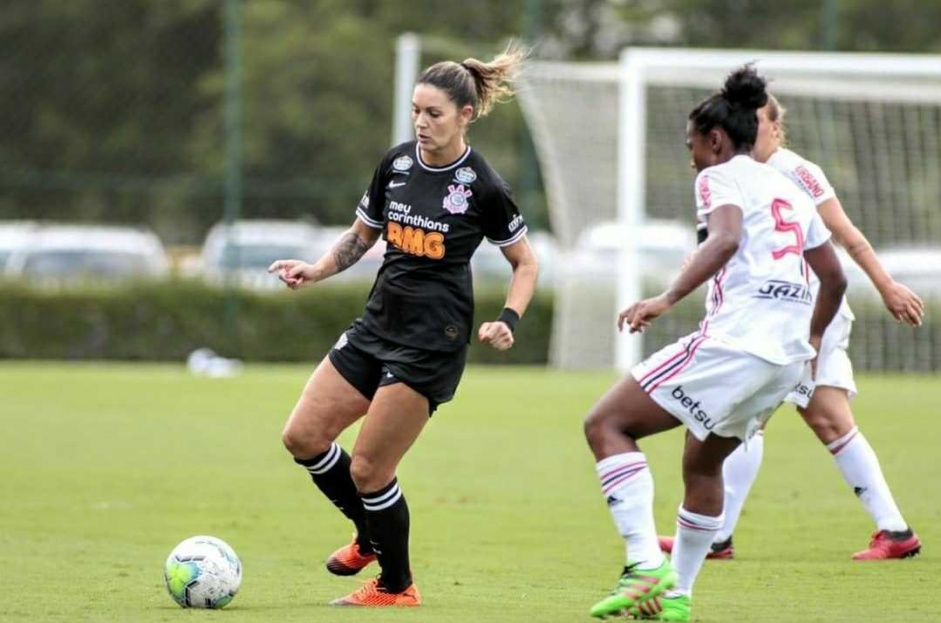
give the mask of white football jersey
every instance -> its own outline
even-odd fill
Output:
[[[831,236],[809,197],[774,168],[740,154],[725,163],[704,169],[696,178],[695,191],[698,221],[703,224],[714,209],[726,205],[738,206],[743,213],[742,234],[738,250],[725,266],[708,282],[705,317],[700,326],[702,334],[724,341],[770,362],[782,365],[812,358],[815,354],[808,338],[815,297],[809,286],[810,271],[803,258],[803,251],[826,243]]]
[[[821,168],[814,163],[807,160],[798,154],[786,148],[778,148],[766,162],[785,175],[810,197],[818,207],[826,201],[836,196],[835,191]],[[844,295],[840,308],[839,313],[853,321],[854,316]],[[811,286],[814,297],[818,291],[820,283],[816,276],[812,272]]]

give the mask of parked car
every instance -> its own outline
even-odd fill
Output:
[[[672,220],[649,219],[642,224],[639,239],[639,269],[645,281],[661,286],[668,284],[678,272],[687,256],[696,248],[696,235],[694,225]],[[567,254],[560,266],[568,278],[575,278],[580,281],[614,285],[617,277],[620,250],[627,233],[623,225],[613,221],[599,223],[583,231],[576,240],[575,248]]]
[[[211,228],[204,241],[200,255],[199,270],[204,278],[221,283],[227,274],[234,274],[242,286],[253,288],[275,288],[281,284],[276,277],[267,273],[267,269],[273,261],[280,259],[299,259],[312,262],[318,258],[317,249],[321,233],[320,228],[309,220],[253,220],[247,219],[228,224],[221,222]]]
[[[896,280],[907,286],[923,298],[941,299],[941,247],[919,246],[895,246],[876,249],[876,253],[889,274]],[[849,257],[847,253],[838,247],[838,252],[846,273],[848,282],[848,292],[851,304],[855,295],[866,295],[878,298],[878,293],[861,268]]]
[[[27,244],[11,252],[4,268],[4,274],[9,277],[20,278],[41,282],[71,283],[77,281],[115,281],[128,279],[166,277],[169,271],[169,264],[163,245],[154,232],[148,229],[125,226],[91,225],[40,224],[31,230]]]
[[[512,273],[511,267],[504,256],[500,247],[490,243],[485,239],[480,245],[472,257],[471,266],[476,283],[486,284],[493,283],[506,285]],[[539,269],[537,285],[541,287],[552,288],[555,283],[559,252],[555,239],[550,233],[542,231],[529,231],[527,237],[539,262]]]
[[[37,227],[37,223],[33,221],[6,221],[0,223],[0,275],[4,274],[6,265],[11,255],[16,251],[28,246],[30,238]]]

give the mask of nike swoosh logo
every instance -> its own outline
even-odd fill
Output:
[[[394,182],[390,182],[386,188],[391,189],[406,185],[406,182],[400,182],[398,183]]]

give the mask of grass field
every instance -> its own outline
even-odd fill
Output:
[[[441,409],[399,470],[412,512],[413,566],[426,606],[406,611],[336,609],[324,604],[357,586],[357,580],[331,577],[321,566],[326,554],[349,538],[350,529],[280,447],[279,430],[308,373],[307,367],[252,366],[238,379],[213,380],[190,377],[181,367],[134,365],[1,364],[0,381],[0,621],[179,621],[558,622],[588,621],[587,608],[610,590],[623,562],[623,548],[599,492],[592,461],[581,436],[582,415],[615,378],[611,375],[559,373],[540,369],[469,369],[456,401]],[[844,484],[830,458],[789,407],[776,414],[766,437],[765,463],[736,536],[737,560],[708,563],[696,584],[695,621],[937,621],[941,616],[941,518],[939,453],[941,384],[934,376],[862,377],[856,417],[877,451],[900,506],[926,543],[921,558],[887,563],[852,563],[850,554],[866,545],[872,528],[868,516]],[[162,581],[163,560],[177,542],[193,534],[214,534],[227,540],[242,557],[245,573],[241,592],[227,609],[217,612],[180,610],[167,596]],[[657,483],[657,521],[661,532],[671,533],[681,492],[679,471],[680,431],[643,443]]]

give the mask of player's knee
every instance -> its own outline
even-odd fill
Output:
[[[807,425],[822,443],[829,443],[848,433],[852,428],[855,425],[851,417],[847,418],[835,417],[830,413],[822,409],[799,409],[799,412]]]
[[[616,434],[617,431],[610,418],[602,411],[596,408],[591,410],[584,420],[583,427],[583,431],[587,442],[590,448],[594,450],[598,450],[604,446],[606,441],[612,434]]]
[[[390,474],[375,461],[367,456],[353,455],[350,468],[351,477],[358,491],[365,493],[377,491],[386,485],[391,481],[394,474]]]
[[[325,439],[320,439],[305,433],[288,423],[283,430],[281,436],[283,445],[290,454],[295,458],[304,459],[312,458],[321,454],[329,449],[332,441]]]

